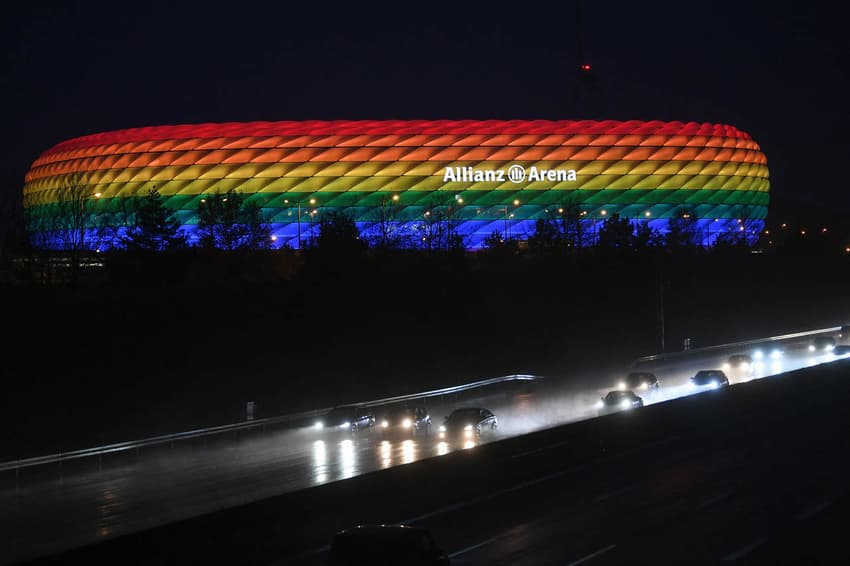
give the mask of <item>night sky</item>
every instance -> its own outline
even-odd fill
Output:
[[[44,150],[65,139],[96,132],[137,126],[225,121],[323,119],[400,119],[433,118],[654,119],[729,123],[751,134],[767,155],[774,197],[818,205],[838,205],[850,210],[850,196],[841,175],[850,156],[850,102],[848,52],[843,19],[825,2],[605,2],[584,0],[581,11],[584,54],[596,84],[591,101],[577,99],[577,31],[575,2],[400,3],[395,4],[302,2],[161,3],[27,2],[6,9],[2,23],[2,106],[5,110],[2,161],[2,222],[7,222],[30,163]]]

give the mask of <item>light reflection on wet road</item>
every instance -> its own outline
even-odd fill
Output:
[[[185,443],[145,453],[143,457],[106,461],[101,472],[96,461],[81,461],[61,471],[39,472],[37,481],[25,470],[17,486],[13,477],[0,477],[0,564],[13,562],[292,491],[445,454],[458,449],[469,449],[483,443],[596,415],[593,406],[600,394],[617,386],[612,379],[610,387],[542,395],[527,394],[468,400],[463,406],[486,406],[498,416],[500,426],[496,434],[485,433],[479,440],[443,441],[436,435],[390,435],[376,428],[353,433],[330,430],[306,429],[269,431],[240,439],[201,445]],[[688,377],[706,366],[706,361],[690,362],[686,359],[674,363],[660,362],[655,369],[663,382],[659,392],[638,392],[648,405],[701,391],[688,386]],[[767,360],[756,368],[756,378],[834,360],[831,354],[814,355],[803,350],[788,353],[780,360]],[[435,430],[454,406],[429,405]]]

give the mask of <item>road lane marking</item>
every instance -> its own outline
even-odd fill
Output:
[[[708,499],[704,501],[697,506],[697,509],[702,509],[720,501],[726,499],[730,497],[734,494],[734,491],[729,491],[715,496]]]
[[[809,519],[813,517],[825,509],[832,504],[832,500],[828,500],[817,504],[810,506],[804,511],[797,515],[797,520],[803,521]]]
[[[615,490],[611,491],[600,496],[593,500],[594,503],[599,503],[611,498],[629,491],[635,487],[633,486],[628,486]]]
[[[447,513],[478,503],[490,500],[500,496],[517,491],[572,473],[585,469],[593,465],[603,464],[639,451],[643,451],[670,443],[681,438],[681,435],[675,435],[611,455],[601,457],[595,460],[579,464],[536,478],[493,492],[464,501],[411,518],[401,520],[397,524],[408,524],[418,522],[431,517]]]
[[[757,548],[767,542],[767,537],[762,537],[739,549],[729,554],[722,559],[724,561],[734,561],[741,557],[745,556]]]
[[[580,564],[584,563],[611,550],[616,547],[615,543],[610,545],[592,553],[581,558],[575,561],[568,564],[567,566],[576,566]]]
[[[567,445],[570,442],[564,441],[552,444],[542,447],[524,452],[517,454],[511,456],[511,459],[516,459],[528,456],[534,454],[542,452]]]
[[[484,546],[496,541],[499,537],[494,537],[474,545],[464,548],[453,553],[449,554],[449,558],[453,558]]]
[[[682,435],[676,435],[645,444],[613,455],[601,457],[595,460],[579,464],[536,478],[531,479],[516,485],[493,492],[410,518],[399,521],[394,524],[411,524],[482,502],[544,482],[565,475],[576,472],[594,465],[599,465],[626,456],[637,451],[653,448],[679,440]],[[312,556],[329,550],[329,545],[302,553],[299,557]],[[565,444],[565,442],[560,442],[555,445],[546,446],[543,450]]]

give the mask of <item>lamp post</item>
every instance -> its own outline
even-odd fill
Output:
[[[297,207],[297,232],[298,248],[300,251],[302,245],[301,224],[301,199],[296,201]],[[315,198],[311,198],[309,201],[311,205],[315,204],[316,200]],[[285,199],[284,201],[285,205],[290,203],[289,199]]]
[[[505,235],[506,242],[510,237],[508,221],[509,216],[508,213],[508,205],[504,205],[504,210]],[[519,199],[514,199],[512,204],[519,207],[520,203]],[[514,214],[510,214],[510,218],[513,218]]]

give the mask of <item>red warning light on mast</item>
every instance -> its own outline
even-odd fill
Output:
[[[580,65],[580,69],[585,72],[587,72],[591,70],[591,66],[590,65],[585,63]]]

